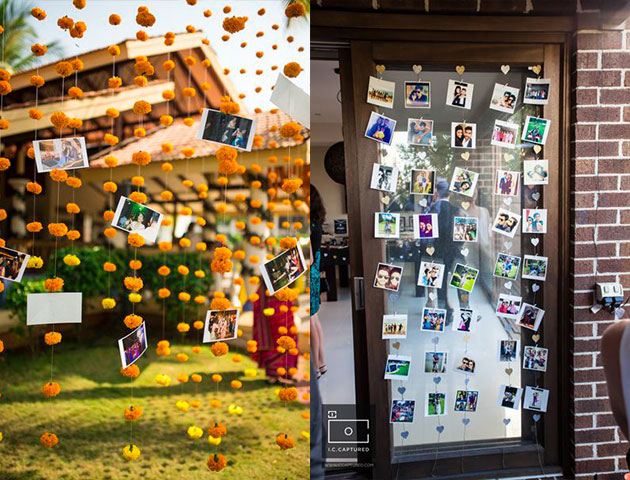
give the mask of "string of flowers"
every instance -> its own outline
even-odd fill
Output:
[[[10,73],[3,69],[0,73],[0,122],[2,122],[3,106],[3,99],[6,90],[11,91],[11,87],[9,82],[10,78]],[[0,34],[2,37],[1,44],[2,42],[2,62],[4,63],[5,48],[4,37],[4,31],[6,3],[3,3],[2,23],[0,25]],[[0,157],[0,171],[6,171],[10,166],[10,161],[4,157]],[[7,213],[4,209],[0,209],[0,221],[4,221],[7,217]],[[4,283],[0,279],[0,294],[5,290]],[[0,355],[4,350],[4,344],[2,340],[0,340]],[[0,155],[2,152],[2,145],[1,132],[0,135]],[[2,239],[0,239],[0,245],[4,246],[6,242]],[[3,434],[0,429],[0,443],[3,439]],[[0,389],[0,400],[2,397],[2,392]]]

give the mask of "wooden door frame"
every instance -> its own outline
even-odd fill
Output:
[[[369,318],[362,312],[354,315],[355,369],[358,406],[379,405],[374,411],[371,451],[374,457],[373,478],[388,479],[395,473],[402,479],[417,476],[417,463],[395,463],[388,409],[381,406],[390,404],[389,387],[382,379],[382,369],[387,357],[387,344],[381,339],[380,326],[365,323],[383,315],[383,296],[370,294],[369,287],[378,258],[382,258],[383,251],[365,247],[372,238],[373,212],[381,210],[378,195],[359,196],[360,190],[370,183],[371,166],[378,157],[378,144],[364,138],[362,126],[366,124],[374,107],[365,102],[368,80],[377,62],[434,62],[455,64],[460,62],[462,42],[470,42],[471,35],[480,43],[494,43],[496,35],[488,36],[481,32],[458,32],[456,22],[450,21],[451,31],[443,29],[436,32],[423,28],[413,31],[416,36],[436,43],[426,56],[410,58],[409,40],[396,42],[400,35],[386,19],[364,31],[342,26],[327,16],[326,27],[319,26],[314,14],[313,40],[324,39],[334,27],[334,39],[349,38],[349,49],[339,49],[347,186],[349,227],[350,231],[352,275],[366,278],[365,310],[370,312]],[[566,472],[569,468],[569,435],[561,437],[560,432],[570,431],[569,412],[558,407],[569,403],[569,372],[566,360],[570,358],[568,332],[570,220],[569,107],[569,55],[570,38],[566,31],[571,22],[565,21],[559,24],[564,31],[545,32],[537,28],[517,28],[509,35],[510,45],[492,49],[492,54],[475,58],[474,49],[469,50],[467,64],[494,64],[506,59],[506,63],[528,65],[537,61],[546,65],[545,75],[552,78],[554,86],[551,95],[556,94],[559,101],[545,110],[545,116],[552,119],[557,134],[545,147],[545,157],[550,159],[550,172],[558,181],[558,194],[553,195],[555,202],[544,204],[549,212],[553,209],[558,225],[558,236],[552,240],[549,235],[543,237],[545,255],[558,257],[558,271],[545,282],[543,292],[550,306],[555,303],[556,322],[543,322],[545,343],[558,354],[556,365],[567,365],[545,377],[545,385],[554,385],[549,406],[559,412],[557,420],[544,422],[544,439],[557,447],[545,450],[545,464],[562,466]],[[535,473],[535,469],[518,467],[533,453],[518,454],[514,452],[506,468],[496,475],[509,475]],[[506,30],[523,19],[503,18],[501,24]],[[524,52],[525,64],[513,56],[514,49]],[[487,464],[487,456],[478,458],[476,469]],[[488,22],[474,20],[480,29],[487,28]],[[540,32],[534,38],[545,40],[531,45],[533,32]],[[372,40],[375,27],[380,33],[378,43]],[[445,44],[445,32],[453,45]]]

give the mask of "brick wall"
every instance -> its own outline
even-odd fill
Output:
[[[572,371],[573,392],[572,409],[575,431],[574,438],[575,478],[592,478],[596,471],[599,479],[621,479],[621,471],[627,471],[625,456],[627,445],[610,412],[601,359],[597,353],[602,332],[615,320],[609,312],[590,313],[595,275],[599,281],[619,281],[630,290],[630,30],[602,32],[592,28],[597,12],[587,12],[578,19],[578,29],[574,36],[573,69],[572,145],[573,219],[575,231],[572,252],[573,290],[572,321],[571,325],[573,350]]]

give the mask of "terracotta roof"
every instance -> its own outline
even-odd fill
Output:
[[[149,152],[153,161],[169,161],[183,158],[180,152],[183,147],[191,147],[195,149],[195,153],[191,158],[213,156],[221,144],[196,138],[199,125],[199,118],[197,118],[193,126],[189,127],[180,122],[167,127],[160,127],[155,129],[142,138],[131,138],[120,143],[111,153],[109,148],[91,158],[89,166],[99,168],[108,168],[104,161],[105,156],[111,154],[117,157],[119,166],[130,164],[133,152],[144,151]],[[252,151],[270,149],[269,143],[275,141],[278,148],[293,147],[300,144],[292,138],[282,138],[279,133],[279,128],[282,124],[293,120],[290,116],[283,112],[279,111],[277,113],[265,112],[253,115],[256,120],[256,135],[263,136],[263,144],[261,148],[252,148]],[[169,154],[162,153],[161,145],[165,143],[171,143],[175,149]],[[310,132],[303,128],[301,132],[305,139],[310,136]],[[276,131],[271,132],[270,128],[275,125],[279,127]]]

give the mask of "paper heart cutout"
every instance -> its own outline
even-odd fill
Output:
[[[506,161],[510,161],[512,159],[512,155],[508,153],[504,153],[503,156],[504,160]]]
[[[470,380],[470,378],[465,378],[464,382],[466,386],[469,384]]]
[[[506,75],[508,74],[510,70],[510,66],[506,64],[505,65],[501,65],[500,70],[501,68],[502,73]]]
[[[460,155],[462,159],[466,160],[467,161],[470,157],[470,152],[465,152]]]
[[[436,432],[437,430],[438,434],[441,434],[443,432],[445,427],[443,425],[439,425],[437,426],[436,427]]]
[[[504,425],[507,426],[511,421],[512,420],[508,418],[504,418],[503,421]]]
[[[388,150],[386,148],[382,148],[381,150],[381,154],[384,158],[385,157],[388,155]]]
[[[461,65],[457,65],[455,69],[458,74],[461,75],[465,72],[465,66]]]
[[[461,203],[461,207],[465,210],[467,210],[470,206],[470,202],[465,201]]]
[[[532,339],[536,344],[540,340],[540,336],[539,334],[535,334],[533,336],[532,334]]]
[[[428,295],[431,300],[435,300],[435,298],[436,298],[434,293],[432,292],[430,292],[429,295]]]
[[[432,247],[427,247],[426,250],[425,250],[428,255],[432,256],[435,251],[435,248],[431,246]]]
[[[508,198],[504,198],[503,201],[504,204],[509,206],[510,205],[512,204],[512,198],[510,197],[506,197]]]
[[[538,201],[540,198],[540,192],[536,192],[532,194],[532,199],[536,201]]]
[[[402,431],[400,434],[403,439],[407,439],[409,435],[409,431]]]
[[[423,198],[418,202],[420,206],[426,207],[428,204],[428,202],[426,198]]]
[[[533,72],[538,75],[541,72],[542,68],[540,64],[538,64],[530,67]]]
[[[433,381],[436,385],[440,383],[441,381],[441,377],[439,376],[434,376],[433,379]]]
[[[615,309],[615,316],[617,319],[621,319],[624,317],[625,313],[625,309],[621,307],[619,307]]]
[[[511,375],[513,373],[513,369],[510,367],[509,367],[505,369],[505,373],[508,375]]]
[[[400,348],[401,344],[400,342],[394,342],[393,344],[392,342],[392,347],[397,350]]]
[[[422,70],[422,66],[420,65],[413,65],[412,68],[413,72],[419,75]]]
[[[390,197],[386,195],[381,198],[381,202],[386,205],[389,204],[390,200]]]
[[[538,145],[534,145],[533,149],[536,154],[540,153],[541,149],[542,151],[542,146]]]
[[[328,253],[324,253],[324,257],[328,257],[329,254]]]
[[[540,414],[533,414],[532,417],[534,421],[534,422],[538,422],[541,418]]]
[[[400,387],[398,387],[397,391],[401,394],[399,395],[404,395],[405,391],[406,393],[406,388],[402,386]]]
[[[383,74],[383,73],[386,69],[387,68],[383,65],[376,65],[376,70],[379,74]]]
[[[506,289],[511,290],[511,289],[513,285],[512,281],[509,281],[504,284],[504,285]]]
[[[508,241],[505,241],[507,242],[503,242],[505,243],[503,244],[505,248],[509,250],[512,246],[512,242]]]
[[[532,291],[534,292],[538,292],[536,291],[540,290],[540,285],[536,283],[535,282],[532,286]]]
[[[463,417],[462,422],[466,427],[470,422],[470,419],[468,418],[464,418]]]
[[[533,246],[537,246],[539,244],[540,240],[537,236],[536,238],[532,238],[530,241]]]
[[[468,248],[464,248],[460,250],[460,252],[465,258],[468,255],[469,251],[469,249]]]
[[[439,337],[436,336],[432,338],[432,343],[436,345],[439,343]]]
[[[401,259],[404,259],[404,255],[400,255],[399,258],[399,259],[403,260]]]
[[[427,153],[423,151],[418,154],[418,157],[423,160],[426,158]]]
[[[395,302],[399,297],[400,296],[396,293],[391,293],[390,292],[389,297],[392,302]]]
[[[346,257],[342,257],[342,261],[346,262],[345,261],[348,259]]]

